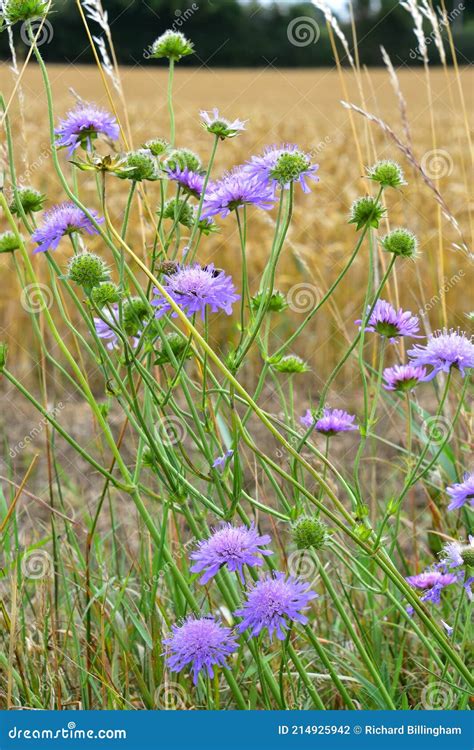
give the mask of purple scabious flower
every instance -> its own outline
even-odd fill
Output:
[[[342,432],[358,430],[358,426],[354,424],[355,416],[341,409],[331,409],[327,407],[323,410],[322,416],[319,419],[312,414],[311,410],[308,409],[304,415],[300,419],[300,423],[308,429],[312,427],[318,432],[330,437]]]
[[[111,306],[110,310],[104,309],[102,310],[102,314],[105,319],[94,317],[94,326],[98,337],[108,341],[106,347],[110,350],[114,350],[120,346],[120,340],[112,325],[118,328],[119,322],[119,311],[118,306],[115,304]],[[132,345],[135,349],[139,342],[139,331],[137,336],[132,337]]]
[[[57,146],[68,148],[68,153],[70,157],[80,145],[87,150],[91,149],[93,140],[100,134],[107,136],[112,140],[118,139],[120,131],[115,117],[105,110],[98,108],[96,105],[84,102],[79,102],[76,107],[67,113],[65,119],[61,120],[59,126],[55,131],[57,138]]]
[[[35,230],[32,235],[33,241],[37,242],[38,246],[34,251],[34,253],[47,251],[56,249],[62,237],[66,235],[70,235],[75,232],[85,232],[91,235],[97,234],[97,230],[83,211],[72,203],[67,202],[55,206],[44,213],[42,225]],[[99,218],[97,214],[93,209],[89,210],[97,223],[103,222],[103,218]]]
[[[392,343],[399,337],[409,337],[420,338],[417,334],[419,330],[419,320],[417,316],[413,316],[411,311],[403,311],[400,307],[397,311],[388,301],[382,300],[378,300],[375,305],[366,325],[365,331],[377,333],[382,336],[387,337]],[[362,320],[357,320],[355,324],[360,324]],[[370,306],[367,312],[370,312]]]
[[[228,460],[229,459],[233,456],[234,452],[231,448],[223,453],[225,454],[220,455],[216,458],[212,464],[212,468],[217,468],[226,464]]]
[[[396,365],[392,367],[385,368],[383,372],[384,386],[386,390],[402,392],[412,391],[419,383],[424,381],[427,373],[424,367],[407,364],[405,365]]]
[[[162,642],[167,646],[167,660],[170,670],[178,672],[190,665],[193,675],[193,683],[197,684],[199,673],[204,669],[212,679],[214,673],[213,666],[227,667],[227,658],[237,650],[237,642],[230,628],[224,626],[210,617],[197,618],[192,614],[180,625],[172,625],[172,635]]]
[[[458,541],[449,542],[444,545],[440,553],[441,565],[448,569],[463,566],[465,563],[465,557],[471,557],[474,553],[474,536],[469,535],[468,544],[463,544]]]
[[[446,491],[451,498],[451,502],[448,506],[448,510],[453,510],[461,508],[467,501],[474,508],[474,472],[469,474],[465,473],[463,482],[454,484],[446,488]]]
[[[224,219],[232,211],[244,205],[252,205],[265,210],[271,209],[274,203],[274,195],[270,188],[255,179],[249,177],[242,167],[237,167],[225,174],[221,179],[209,184],[202,207],[201,219],[206,219],[220,214]]]
[[[433,569],[414,576],[407,577],[406,580],[413,588],[421,589],[425,592],[421,598],[421,601],[430,601],[434,604],[439,604],[441,592],[445,587],[454,583],[458,582],[458,578],[456,574],[444,572],[441,570]]]
[[[119,340],[118,336],[111,326],[113,324],[118,325],[118,305],[112,305],[111,310],[103,310],[102,314],[106,320],[98,317],[94,317],[94,326],[98,337],[108,341],[106,345],[107,349],[112,350],[119,346]]]
[[[188,267],[179,267],[177,271],[171,275],[166,275],[163,280],[163,285],[166,291],[180,307],[190,315],[200,313],[203,319],[207,306],[212,313],[222,309],[229,316],[232,312],[232,305],[239,299],[239,295],[235,294],[235,289],[232,278],[210,264],[204,267],[196,264]],[[171,310],[169,302],[155,289],[156,296],[151,303],[157,308],[155,317],[159,318]],[[173,312],[171,317],[176,317],[177,313]]]
[[[464,333],[453,329],[444,329],[436,332],[428,338],[425,345],[417,345],[407,353],[412,363],[416,365],[429,366],[433,368],[426,379],[430,380],[441,371],[449,373],[452,367],[458,369],[464,378],[465,369],[474,367],[474,341]]]
[[[184,193],[191,195],[196,198],[200,199],[203,189],[205,180],[205,176],[186,167],[182,169],[178,165],[176,168],[167,170],[167,175],[169,179],[176,182]]]
[[[288,628],[288,621],[306,624],[308,619],[302,612],[317,595],[308,588],[308,584],[293,577],[287,577],[281,572],[276,572],[256,582],[254,586],[248,590],[247,599],[242,608],[236,611],[235,615],[244,618],[238,627],[240,633],[250,628],[252,636],[258,636],[266,627],[271,639],[275,631],[279,640],[284,640],[285,632]]]
[[[291,182],[299,183],[305,193],[310,193],[310,188],[306,180],[319,181],[319,177],[315,174],[320,165],[311,164],[311,157],[300,149],[296,144],[285,144],[280,146],[275,145],[267,146],[261,155],[252,157],[246,164],[244,168],[248,175],[254,178],[259,182],[271,186],[274,192],[279,183],[286,189]],[[285,161],[291,156],[290,164],[286,165]]]
[[[243,568],[244,564],[250,567],[263,565],[263,561],[259,555],[266,556],[273,554],[270,550],[262,550],[261,546],[271,543],[271,537],[267,535],[260,535],[252,523],[250,527],[244,526],[234,527],[230,522],[215,530],[210,538],[199,542],[197,550],[191,553],[190,558],[196,561],[190,572],[198,572],[205,571],[199,582],[203,585],[216,575],[220,568],[226,565],[230,572],[237,571],[244,583]]]

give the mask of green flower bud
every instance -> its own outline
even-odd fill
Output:
[[[402,228],[397,228],[392,231],[383,237],[381,241],[381,244],[385,250],[399,256],[413,258],[417,256],[418,243],[416,235],[409,230]]]
[[[404,178],[404,175],[400,165],[393,161],[389,160],[381,160],[367,170],[368,178],[380,184],[380,186],[384,188],[388,187],[397,188],[407,184]]]
[[[150,306],[140,298],[134,297],[124,303],[123,310],[123,327],[128,336],[136,336],[142,329],[147,318],[149,318],[152,312]]]
[[[43,209],[46,198],[46,196],[33,188],[27,187],[18,188],[17,195],[18,200],[22,207],[25,214],[29,214],[40,211]],[[15,196],[10,204],[10,211],[14,214],[20,214],[20,213]]]
[[[301,517],[293,524],[293,537],[298,549],[308,549],[313,548],[317,550],[325,546],[329,538],[327,525],[315,517]]]
[[[6,253],[13,252],[19,248],[20,244],[17,237],[14,232],[10,231],[6,231],[0,235],[0,253]]]
[[[170,219],[189,228],[193,227],[194,219],[194,212],[193,208],[189,203],[182,199],[176,199],[174,198],[169,200],[164,204],[162,214],[162,219]]]
[[[474,545],[466,545],[461,548],[460,553],[464,564],[467,568],[474,567]]]
[[[85,289],[86,292],[90,292],[92,288],[96,287],[109,278],[109,270],[107,265],[102,258],[95,254],[86,251],[72,257],[69,261],[67,278]]]
[[[186,167],[189,171],[197,172],[201,169],[202,163],[200,158],[193,150],[186,148],[182,148],[178,149],[174,149],[166,160],[165,165],[168,169],[173,170],[179,168],[183,171]]]
[[[368,196],[367,196],[356,199],[352,206],[349,219],[349,223],[355,223],[358,230],[365,226],[378,228],[380,220],[384,216],[386,211],[382,204],[377,200]]]
[[[307,364],[303,359],[296,355],[288,355],[275,359],[268,360],[274,369],[282,373],[294,374],[307,372],[310,369]]]
[[[180,360],[188,346],[188,340],[174,331],[166,336],[166,341],[167,345],[176,359]],[[162,341],[159,352],[157,352],[157,358],[154,364],[161,365],[171,362],[171,360],[166,347]],[[189,351],[187,357],[192,357],[191,351]]]
[[[12,25],[18,22],[26,21],[35,18],[45,16],[48,3],[47,0],[6,0],[3,7],[3,14],[6,21]]]
[[[112,282],[106,282],[92,288],[91,297],[94,304],[100,309],[107,305],[111,305],[117,303],[120,299],[120,291],[117,285]]]
[[[165,138],[160,137],[153,139],[149,140],[144,144],[144,148],[150,151],[152,155],[156,157],[161,156],[169,151],[170,145],[168,141]]]
[[[152,46],[151,58],[167,58],[174,61],[178,61],[183,57],[192,54],[194,50],[193,44],[180,32],[176,32],[170,29],[156,39]]]
[[[158,180],[160,176],[159,164],[155,156],[147,149],[139,149],[125,155],[123,165],[115,172],[120,179],[126,179],[138,182],[145,180],[154,181]]]
[[[278,159],[274,167],[270,172],[270,176],[281,184],[286,185],[297,180],[299,177],[311,167],[311,162],[309,158],[304,152],[297,151],[291,152],[283,152]]]
[[[268,311],[275,312],[283,312],[288,306],[288,304],[285,295],[279,291],[274,291],[271,296],[268,305]],[[263,303],[263,301],[267,302],[267,293],[260,291],[251,299],[252,310],[257,311]]]

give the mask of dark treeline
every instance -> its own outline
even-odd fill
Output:
[[[263,4],[232,0],[102,0],[107,12],[119,62],[130,65],[143,64],[149,56],[149,46],[158,35],[168,28],[182,31],[194,42],[197,54],[182,61],[182,65],[203,65],[241,67],[274,65],[279,67],[333,65],[333,57],[324,17],[310,2]],[[381,65],[380,44],[386,48],[396,66],[420,63],[411,16],[394,0],[354,0],[361,63],[372,65]],[[49,19],[49,36],[42,48],[47,61],[86,63],[93,61],[75,0],[55,0]],[[474,60],[474,3],[470,0],[446,0],[459,62],[464,65]],[[439,62],[431,28],[426,21],[425,31],[431,61]],[[9,55],[7,34],[0,35],[0,54],[4,59]],[[15,38],[18,52],[25,49],[21,29],[15,28]],[[341,19],[341,25],[350,43],[352,38],[350,26]],[[94,35],[100,35],[100,27],[90,21]]]

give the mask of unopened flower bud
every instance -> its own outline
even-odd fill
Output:
[[[298,519],[293,526],[293,537],[298,549],[308,549],[313,548],[317,550],[325,546],[328,540],[328,529],[327,525],[315,517],[307,517],[305,516]]]
[[[98,286],[109,278],[109,270],[107,264],[98,255],[87,252],[83,252],[71,258],[68,265],[68,278],[75,283],[83,287],[88,293],[93,288]]]

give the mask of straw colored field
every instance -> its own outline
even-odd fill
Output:
[[[464,88],[465,112],[472,111],[474,72],[430,71],[429,80],[422,70],[399,72],[400,84],[407,103],[408,133],[404,131],[397,101],[386,70],[375,70],[362,74],[358,82],[352,74],[324,70],[292,71],[275,69],[236,71],[179,69],[174,87],[177,127],[182,143],[191,144],[206,162],[211,141],[199,124],[197,111],[218,106],[226,115],[250,119],[246,135],[222,144],[217,154],[216,175],[260,150],[268,143],[291,140],[312,151],[320,165],[320,184],[311,196],[298,195],[287,253],[279,269],[278,287],[289,293],[290,311],[283,325],[294,326],[311,304],[325,292],[350,253],[355,237],[354,227],[346,223],[351,201],[371,187],[362,177],[364,166],[379,158],[397,158],[405,168],[408,186],[389,197],[392,222],[407,225],[419,235],[423,264],[400,263],[396,287],[390,286],[390,296],[410,308],[427,312],[425,326],[437,327],[448,320],[451,325],[466,324],[464,314],[473,304],[466,296],[469,259],[465,251],[452,247],[470,239],[468,187],[469,151],[460,88]],[[51,204],[62,198],[50,162],[45,102],[38,69],[31,65],[23,80],[23,123],[16,100],[11,107],[15,126],[17,167],[25,182],[45,191]],[[308,357],[317,374],[338,355],[338,344],[351,335],[365,285],[367,258],[363,252],[350,276],[318,316],[297,352]],[[134,147],[151,137],[167,134],[166,71],[161,67],[122,70],[123,82]],[[0,324],[10,345],[10,355],[29,369],[31,346],[9,256],[0,260],[3,279],[13,279],[2,288]],[[80,96],[110,107],[101,77],[95,68],[53,65],[51,73],[57,118],[74,102],[71,88]],[[340,100],[345,98],[387,121],[404,143],[413,144],[413,152],[459,224],[459,231],[447,220],[433,192],[379,126],[341,107]],[[238,239],[233,217],[222,223],[222,232],[202,245],[202,252],[216,263],[237,273],[239,264]],[[249,265],[254,288],[269,250],[272,217],[262,212],[253,219],[249,243]],[[119,218],[124,208],[123,184],[111,179],[109,190],[112,210]],[[150,231],[136,207],[129,238],[145,252],[141,226]],[[82,199],[92,198],[95,188],[90,172],[80,174]],[[6,63],[0,71],[0,87],[8,99],[14,83]],[[148,183],[146,189],[151,207],[158,198],[158,185]],[[68,242],[56,254],[62,264],[69,253]],[[36,267],[45,266],[43,257],[35,257]],[[463,293],[457,289],[457,281],[464,276]],[[380,253],[380,272],[386,260]],[[124,115],[117,99],[118,113]]]

